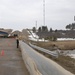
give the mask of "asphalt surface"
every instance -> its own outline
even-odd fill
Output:
[[[16,40],[12,38],[10,39],[8,39],[0,38],[0,75],[29,75],[29,73],[22,59],[22,58],[20,50],[16,48]]]
[[[22,44],[22,46],[30,57],[34,60],[36,64],[38,69],[42,74],[43,75],[73,75],[73,74],[63,68],[59,65],[53,61],[40,54],[33,49],[25,43],[21,41],[20,40],[20,44]]]

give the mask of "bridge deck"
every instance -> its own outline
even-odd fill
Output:
[[[16,48],[16,40],[14,39],[0,39],[0,75],[29,75],[27,68],[26,68],[22,59],[22,58],[20,50]]]

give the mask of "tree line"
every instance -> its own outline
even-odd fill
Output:
[[[74,30],[75,28],[75,23],[73,23],[68,25],[67,24],[66,29]]]
[[[57,28],[56,30],[53,30],[51,27],[49,31],[47,26],[41,26],[43,27],[39,27],[37,31],[40,32],[53,32],[53,31],[57,32]],[[71,30],[75,30],[75,23],[71,23],[73,24],[66,25],[66,27],[64,28]],[[36,27],[33,27],[32,30],[34,32],[36,32]]]

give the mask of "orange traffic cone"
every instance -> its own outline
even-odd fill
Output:
[[[4,50],[1,51],[1,56],[4,56]]]
[[[10,46],[10,43],[8,43],[8,46]]]

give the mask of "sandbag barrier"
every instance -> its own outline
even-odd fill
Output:
[[[48,50],[40,47],[32,44],[30,42],[29,45],[33,48],[39,50],[37,51],[41,51],[50,55],[54,57],[58,58],[58,53],[53,51]]]
[[[26,66],[30,74],[31,75],[42,75],[37,68],[36,64],[31,57],[30,58],[28,54],[27,54],[23,45],[24,45],[24,41],[23,43],[21,40],[19,45],[22,53],[22,56],[24,63]]]

